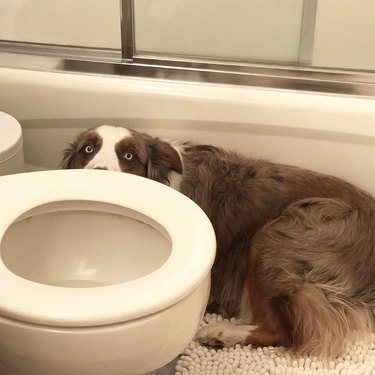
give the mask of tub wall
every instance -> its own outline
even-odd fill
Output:
[[[25,157],[28,170],[58,168],[62,151],[71,139],[82,129],[104,123],[131,127],[163,137],[183,139],[222,146],[236,150],[249,156],[261,157],[312,169],[342,177],[375,194],[375,101],[371,99],[263,89],[257,88],[138,79],[134,78],[104,77],[75,74],[51,73],[4,69],[0,69],[0,110],[9,113],[19,120],[23,128]]]

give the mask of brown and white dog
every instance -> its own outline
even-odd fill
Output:
[[[346,339],[363,338],[373,330],[375,299],[375,201],[369,194],[337,178],[294,167],[245,157],[213,146],[184,143],[176,145],[133,130],[117,127],[101,126],[84,132],[65,150],[62,168],[98,168],[136,174],[167,184],[191,198],[206,212],[214,227],[217,238],[217,256],[212,271],[212,285],[209,308],[226,316],[238,316],[241,324],[226,323],[206,326],[197,334],[199,340],[206,344],[231,346],[237,343],[259,345],[282,345],[297,353],[305,353],[328,358],[338,355],[343,349]]]

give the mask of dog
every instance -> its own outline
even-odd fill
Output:
[[[343,180],[300,168],[242,156],[234,152],[213,146],[179,142],[169,142],[134,130],[104,125],[82,132],[64,152],[61,168],[90,168],[132,173],[168,185],[189,197],[201,207],[212,222],[217,238],[217,253],[211,276],[212,280],[208,311],[215,311],[226,317],[237,317],[238,322],[204,326],[196,335],[201,344],[231,346],[237,344],[248,344],[264,346],[282,346],[295,353],[331,358],[341,354],[347,340],[367,337],[373,330],[375,299],[375,203],[372,196]]]

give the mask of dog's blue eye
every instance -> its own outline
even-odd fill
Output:
[[[125,159],[127,160],[131,160],[133,158],[133,154],[129,152],[127,152],[124,156]]]
[[[93,147],[88,145],[88,146],[85,147],[85,153],[89,154],[93,152],[94,148],[93,150]]]

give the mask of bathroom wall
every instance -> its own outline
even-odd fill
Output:
[[[119,0],[20,0],[0,0],[0,40],[54,44],[61,45],[119,49],[121,45],[120,30],[120,4]]]

